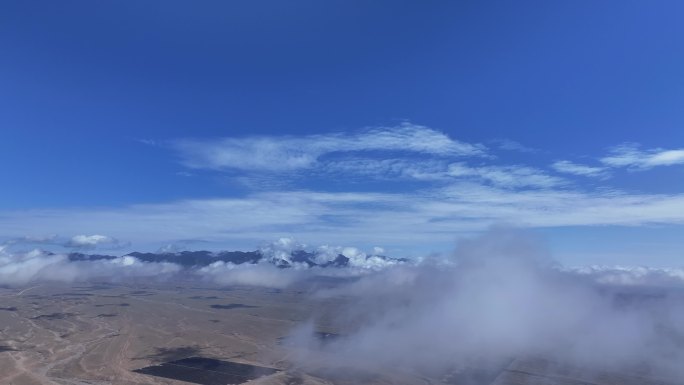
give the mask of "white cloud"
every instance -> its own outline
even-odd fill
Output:
[[[684,149],[678,149],[668,150],[660,148],[645,150],[641,150],[638,144],[632,143],[627,143],[611,148],[608,155],[599,159],[603,166],[590,166],[579,164],[566,160],[557,161],[551,165],[558,172],[590,177],[606,178],[610,169],[619,168],[626,168],[631,171],[636,171],[647,170],[659,166],[668,166],[684,164]]]
[[[684,164],[684,149],[680,149],[668,150],[660,148],[645,150],[640,150],[637,144],[623,144],[612,149],[610,155],[600,159],[605,164],[612,167],[627,167],[634,170],[640,170],[649,169],[658,166],[667,166],[680,164]]]
[[[541,170],[536,168],[517,165],[503,166],[492,165],[480,166],[472,166],[462,162],[450,163],[446,161],[433,159],[427,160],[390,159],[377,160],[366,158],[357,158],[338,160],[325,163],[323,168],[325,173],[335,175],[341,174],[350,178],[359,177],[366,177],[383,180],[411,180],[427,182],[452,182],[460,180],[467,180],[485,182],[496,186],[508,188],[545,188],[562,185],[567,182],[561,178],[552,176]]]
[[[119,245],[119,241],[117,239],[107,236],[95,234],[93,235],[76,235],[71,238],[65,245],[65,247],[87,249],[92,249],[101,246],[105,245],[114,247]]]
[[[271,264],[236,264],[217,261],[217,262],[199,269],[195,272],[202,278],[221,285],[240,285],[255,286],[277,288],[283,288],[288,286],[307,277],[311,276],[310,272],[304,269],[283,269]]]
[[[676,268],[607,267],[565,268],[557,265],[535,238],[521,232],[498,228],[476,238],[462,240],[452,255],[438,260],[427,258],[418,263],[344,270],[298,267],[282,270],[271,264],[237,265],[221,262],[190,270],[186,278],[204,279],[222,285],[247,285],[280,288],[317,276],[353,276],[359,278],[314,292],[318,299],[344,295],[332,317],[325,317],[327,328],[347,332],[345,336],[325,344],[316,344],[310,329],[293,332],[294,339],[308,348],[291,355],[304,368],[318,365],[344,370],[390,365],[423,374],[438,373],[489,364],[509,363],[513,357],[539,356],[568,365],[619,372],[624,368],[640,365],[664,378],[681,378],[684,352],[674,337],[684,333],[681,289],[684,285],[684,271]],[[19,286],[35,282],[116,281],[129,278],[168,279],[182,271],[178,265],[166,263],[146,263],[130,256],[94,261],[70,261],[66,255],[52,255],[38,251],[16,254],[5,253],[0,246],[0,285]],[[322,247],[317,249],[322,254],[342,254],[351,259],[367,260],[371,257],[355,247]],[[264,247],[274,255],[299,249],[302,245],[291,239],[284,238]]]
[[[497,186],[507,188],[517,188],[526,187],[545,188],[562,185],[566,183],[562,178],[555,177],[547,174],[543,171],[535,168],[515,165],[509,166],[490,166],[472,167],[462,163],[455,163],[450,165],[447,174],[452,177],[476,177]]]
[[[306,170],[314,175],[341,175],[353,182],[357,178],[370,178],[375,180],[406,179],[428,182],[462,179],[478,179],[494,185],[509,188],[528,187],[545,188],[566,183],[561,178],[549,175],[539,169],[517,165],[494,165],[472,166],[462,163],[453,163],[455,157],[471,156],[488,157],[483,146],[459,142],[438,131],[422,126],[405,123],[395,127],[378,127],[355,133],[338,133],[295,137],[289,136],[277,137],[269,136],[219,139],[208,141],[187,139],[176,141],[173,146],[180,154],[185,165],[192,168],[204,168],[218,170],[233,170],[243,172],[260,172],[261,176],[274,172]],[[236,180],[248,182],[250,186],[254,186],[254,181],[271,184],[270,180],[252,175],[236,175]],[[509,147],[515,142],[505,142]]]
[[[293,238],[282,237],[277,240],[278,241],[262,244],[259,250],[266,260],[277,265],[284,263],[292,264],[291,255],[295,250],[304,250],[307,246],[294,240]]]
[[[251,187],[244,196],[210,199],[198,199],[110,208],[59,210],[41,209],[0,213],[0,234],[6,237],[20,237],[26,234],[48,234],[57,231],[79,234],[88,229],[109,235],[77,235],[66,243],[69,247],[119,246],[118,238],[156,246],[186,239],[200,239],[251,248],[267,239],[296,237],[306,242],[329,242],[369,247],[377,243],[404,249],[451,242],[457,233],[477,231],[499,222],[539,228],[570,226],[684,224],[684,193],[659,194],[631,193],[603,188],[590,191],[579,188],[568,180],[535,167],[515,164],[492,164],[493,159],[483,146],[457,141],[438,131],[422,126],[405,123],[395,127],[378,127],[356,132],[300,136],[264,136],[236,137],[214,140],[178,140],[173,145],[189,167],[231,171],[231,178]],[[642,150],[624,145],[602,160],[606,167],[593,167],[562,160],[552,164],[555,171],[602,178],[611,167],[643,168],[683,161],[683,150]],[[478,159],[459,159],[466,156]]]
[[[202,140],[188,139],[175,141],[172,146],[179,152],[184,164],[191,168],[202,168],[218,170],[267,171],[290,171],[311,168],[318,162],[319,158],[327,154],[378,151],[396,151],[443,156],[481,156],[486,152],[483,146],[457,141],[438,131],[422,126],[404,123],[398,126],[373,128],[355,133],[336,133],[296,137],[290,136],[257,136],[238,138],[234,137],[215,140]]]
[[[603,284],[633,286],[680,286],[684,285],[684,268],[670,267],[664,268],[660,268],[641,266],[625,266],[621,265],[613,266],[595,265],[568,268],[567,271],[587,276],[598,282]]]
[[[552,167],[558,172],[582,176],[593,177],[597,177],[601,178],[606,176],[606,168],[602,167],[595,167],[574,163],[570,161],[564,160],[553,162]]]
[[[262,257],[258,263],[235,264],[228,262],[218,261],[203,267],[185,267],[186,276],[207,280],[220,285],[246,285],[270,287],[286,287],[296,282],[318,276],[335,276],[346,277],[364,275],[391,266],[403,263],[397,260],[383,258],[373,254],[367,254],[355,247],[323,246],[312,249],[290,238],[280,238],[274,242],[263,244],[260,250]],[[94,280],[103,281],[121,281],[129,278],[146,277],[153,279],[167,279],[184,269],[178,264],[166,262],[144,262],[131,255],[90,260],[72,260],[68,254],[55,254],[40,250],[35,250],[28,252],[9,252],[5,246],[0,246],[0,286],[20,286],[35,282],[82,282]],[[327,268],[312,266],[303,261],[293,262],[291,256],[303,251],[307,257],[321,265],[336,260],[340,254],[349,258],[348,264]],[[291,268],[283,269],[284,261]],[[375,252],[384,251],[376,247]],[[164,249],[157,252],[170,252]],[[198,242],[193,239],[186,242]]]
[[[507,367],[513,358],[543,357],[551,361],[563,362],[563,371],[576,365],[582,368],[583,380],[593,378],[593,370],[625,373],[623,369],[641,365],[666,378],[681,378],[684,373],[681,366],[684,350],[672,337],[684,333],[681,289],[684,283],[680,278],[675,291],[666,288],[638,287],[623,288],[620,283],[597,284],[593,275],[579,274],[559,268],[534,238],[506,230],[496,230],[474,239],[464,240],[446,263],[426,262],[416,266],[406,265],[367,275],[346,285],[341,285],[319,294],[326,297],[344,296],[336,310],[337,317],[326,318],[329,329],[348,331],[345,336],[325,344],[317,343],[308,325],[293,335],[299,345],[309,347],[309,353],[303,352],[298,363],[304,367],[322,367],[347,371],[349,367],[371,370],[381,367],[401,367],[406,370],[417,369],[421,373],[447,373],[469,368]],[[662,282],[646,278],[642,283],[646,286]]]
[[[352,268],[367,270],[378,270],[393,266],[400,264],[398,260],[384,258],[380,255],[385,251],[380,247],[373,247],[373,252],[369,254],[355,247],[336,247],[324,245],[317,248],[315,251],[317,263],[322,264],[332,261],[340,255],[348,258],[348,265]]]
[[[164,279],[180,271],[180,266],[169,263],[144,263],[133,257],[127,256],[104,260],[88,261],[70,261],[67,255],[61,254],[51,254],[38,250],[22,253],[10,253],[0,249],[0,285],[19,286],[34,282],[65,282],[86,281],[94,279],[114,281],[134,277],[148,277],[152,279]]]
[[[384,180],[410,179],[422,181],[435,181],[452,179],[447,175],[448,161],[432,159],[427,160],[391,158],[387,159],[357,158],[347,158],[324,162],[321,168],[321,173],[327,175],[343,175],[348,178],[363,177]]]
[[[347,180],[356,181],[366,178],[373,180],[407,179],[426,182],[442,181],[447,182],[456,179],[478,179],[494,185],[509,188],[545,188],[565,184],[564,180],[535,168],[517,165],[490,165],[472,166],[462,162],[454,163],[456,157],[475,156],[485,159],[489,157],[482,145],[459,142],[438,131],[422,126],[406,123],[393,127],[377,127],[354,133],[337,133],[296,137],[290,136],[275,137],[271,136],[232,138],[213,140],[177,140],[173,146],[180,154],[186,167],[238,171],[235,180],[246,182],[251,186],[272,187],[272,181],[264,176],[276,172],[308,171],[312,175],[340,175]],[[527,149],[514,142],[506,141],[502,144],[519,150]]]
[[[381,244],[404,249],[437,244],[444,245],[452,242],[456,233],[481,230],[494,223],[505,222],[534,228],[574,226],[610,225],[633,226],[651,224],[684,224],[684,194],[630,194],[603,190],[595,192],[556,189],[528,190],[514,190],[470,182],[450,184],[442,188],[393,193],[360,192],[356,193],[301,191],[252,194],[242,198],[179,201],[162,204],[135,205],[121,208],[66,210],[40,210],[4,212],[0,216],[0,234],[15,236],[32,233],[48,233],[56,231],[75,232],[88,227],[96,228],[118,238],[131,240],[137,244],[166,243],[175,239],[202,239],[213,242],[229,243],[236,248],[251,248],[265,240],[295,236],[305,242],[321,243],[354,244],[365,247]]]

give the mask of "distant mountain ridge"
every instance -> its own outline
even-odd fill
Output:
[[[237,264],[250,263],[257,263],[262,257],[258,251],[245,252],[239,251],[226,251],[214,252],[203,250],[199,251],[185,251],[173,253],[168,252],[162,253],[151,253],[133,252],[125,255],[134,257],[144,262],[165,262],[178,264],[185,267],[206,266],[218,261]]]
[[[305,264],[309,267],[350,267],[350,258],[340,254],[329,260],[321,262],[316,253],[300,250],[296,250],[287,255],[277,256],[266,256],[260,251],[221,251],[215,252],[204,250],[198,251],[166,252],[132,252],[123,256],[133,257],[143,262],[158,263],[172,263],[187,267],[202,267],[217,262],[240,264],[270,263],[282,268],[292,267],[296,264]],[[120,257],[110,255],[75,253],[69,253],[68,257],[70,261],[89,261],[115,259]],[[406,258],[394,258],[377,255],[370,255],[365,258],[378,258],[384,261],[401,262],[408,262]]]

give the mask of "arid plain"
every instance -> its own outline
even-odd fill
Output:
[[[148,367],[193,357],[202,357],[275,369],[272,373],[258,378],[229,376],[215,383],[217,372],[208,371],[215,380],[198,377],[194,383],[315,384],[480,384],[639,385],[646,384],[661,385],[678,383],[670,379],[666,380],[633,372],[619,373],[588,372],[536,359],[512,359],[485,371],[474,368],[459,372],[421,373],[397,367],[374,371],[328,367],[335,357],[319,357],[302,368],[294,357],[301,356],[307,347],[288,342],[288,335],[299,326],[312,320],[321,340],[346,331],[335,330],[326,319],[334,316],[339,303],[345,299],[317,299],[310,297],[305,286],[285,290],[247,287],[224,288],[190,282],[158,283],[139,282],[122,284],[101,283],[75,284],[47,284],[0,290],[2,304],[0,312],[0,383],[12,385],[94,385],[117,384],[127,385],[184,384],[188,382],[136,372]]]
[[[55,285],[51,284],[19,289],[1,289],[2,309],[0,313],[0,383],[17,385],[42,384],[168,384],[180,382],[137,373],[131,371],[150,365],[191,356],[212,357],[279,368],[287,368],[287,351],[280,346],[279,338],[287,335],[290,329],[307,318],[314,304],[297,299],[302,295],[294,291],[242,288],[224,289],[146,284],[121,286],[108,284],[82,285]],[[268,379],[269,383],[295,383],[316,382],[300,375],[281,372]]]

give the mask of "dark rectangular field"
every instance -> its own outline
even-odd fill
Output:
[[[134,372],[144,374],[184,381],[204,385],[228,385],[239,384],[264,376],[276,373],[279,370],[270,368],[213,359],[198,357],[192,357],[134,370]]]

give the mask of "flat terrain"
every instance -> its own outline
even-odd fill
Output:
[[[314,363],[307,370],[297,369],[292,358],[306,348],[287,341],[289,333],[316,315],[316,336],[322,340],[334,338],[345,331],[334,330],[325,317],[335,317],[336,300],[314,300],[301,289],[281,290],[244,287],[220,288],[193,282],[162,283],[39,285],[17,289],[0,288],[0,384],[23,385],[53,384],[86,385],[123,384],[129,385],[184,384],[189,383],[151,375],[160,371],[158,365],[186,372],[190,369],[172,363],[200,362],[189,357],[206,357],[232,363],[256,365],[265,376],[249,380],[249,384],[437,384],[442,383],[472,385],[485,384],[507,385],[519,384],[628,385],[650,384],[659,385],[676,383],[629,374],[589,373],[532,359],[507,361],[495,370],[480,371],[476,368],[458,372],[425,375],[396,368],[373,372],[351,369],[332,372],[322,364],[318,366]],[[246,366],[221,364],[231,370]],[[244,372],[237,377],[230,375],[225,378],[243,378]]]
[[[266,289],[234,288],[230,289],[195,287],[190,284],[177,286],[142,284],[111,285],[107,284],[75,284],[71,285],[41,285],[19,289],[0,289],[0,383],[17,385],[44,384],[177,384],[185,383],[132,372],[143,367],[192,356],[210,357],[276,368],[285,368],[287,351],[277,342],[294,327],[307,319],[314,304],[300,300],[302,293]],[[287,383],[289,374],[275,375],[284,379],[269,379],[277,383]]]
[[[277,369],[277,373],[254,380],[249,383],[272,384],[352,384],[361,381],[382,384],[397,383],[416,384],[412,375],[405,381],[395,375],[383,376],[361,372],[330,373],[324,368],[314,369],[315,375],[296,369],[288,358],[305,348],[285,342],[292,330],[310,319],[313,314],[334,313],[334,303],[329,300],[312,300],[304,291],[243,287],[225,288],[199,285],[195,281],[170,284],[139,283],[107,284],[38,285],[19,289],[0,288],[0,384],[25,385],[49,384],[92,385],[117,384],[189,384],[185,382],[145,374],[156,370],[144,368],[190,357],[204,357]],[[317,328],[325,331],[320,338],[329,338],[330,326],[319,315]]]

